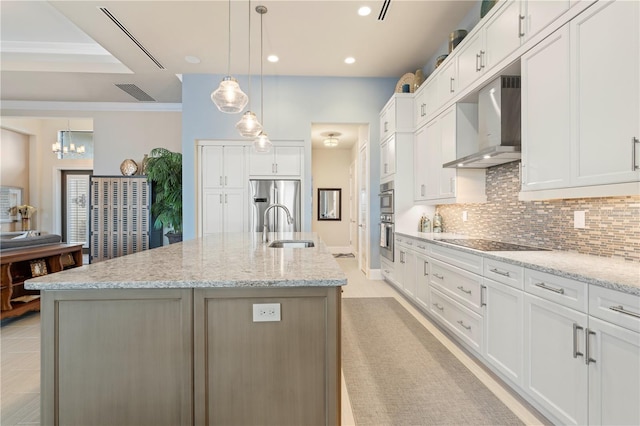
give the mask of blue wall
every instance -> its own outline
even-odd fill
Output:
[[[371,269],[379,268],[377,236],[379,215],[378,197],[379,179],[379,112],[393,94],[398,78],[338,78],[278,76],[264,76],[264,117],[262,121],[271,140],[301,140],[305,142],[305,176],[307,188],[305,200],[306,212],[302,229],[311,230],[311,123],[350,123],[369,124],[370,136],[370,191]],[[198,139],[241,140],[234,125],[240,118],[240,114],[230,115],[219,112],[210,99],[210,95],[222,79],[222,75],[189,74],[183,76],[182,111],[183,193],[184,239],[195,238],[196,199],[195,160],[195,143]],[[255,75],[252,79],[251,110],[260,115],[260,77]],[[246,93],[248,89],[248,80],[246,76],[235,76]]]

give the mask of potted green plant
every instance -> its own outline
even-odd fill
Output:
[[[174,152],[164,148],[154,148],[150,153],[146,164],[146,168],[145,172],[149,180],[154,183],[155,195],[155,199],[151,207],[151,211],[155,219],[154,226],[156,229],[165,228],[169,229],[166,235],[170,244],[182,241],[182,153]]]

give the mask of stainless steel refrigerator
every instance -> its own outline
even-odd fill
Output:
[[[250,223],[249,232],[262,232],[264,213],[268,206],[272,204],[283,204],[288,208],[294,220],[293,224],[289,225],[286,219],[286,215],[282,209],[278,208],[271,209],[268,214],[268,226],[270,232],[299,232],[301,228],[301,193],[299,180],[250,180],[250,201],[249,199],[250,211],[249,217]]]

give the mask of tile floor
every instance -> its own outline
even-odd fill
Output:
[[[18,319],[5,321],[0,329],[0,349],[1,353],[0,376],[0,425],[5,426],[39,424],[40,370],[40,314],[30,313]],[[453,343],[420,312],[391,286],[383,281],[369,280],[358,270],[357,259],[349,258],[336,259],[348,277],[348,285],[344,287],[343,297],[394,297],[432,333],[446,346],[488,387],[528,425],[542,424],[540,419],[482,368],[463,351]],[[342,390],[342,415],[343,425],[355,425],[347,392],[343,379]]]

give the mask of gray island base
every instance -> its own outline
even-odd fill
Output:
[[[42,343],[41,424],[193,425],[209,424],[226,425],[327,425],[340,424],[340,326],[341,286],[346,284],[346,278],[331,254],[314,233],[296,233],[284,235],[273,234],[269,240],[282,238],[314,240],[315,248],[270,248],[260,241],[260,234],[222,234],[155,249],[31,280],[27,284],[28,288],[40,289],[42,296]],[[254,321],[263,314],[272,315],[273,306],[279,309],[280,321]]]

